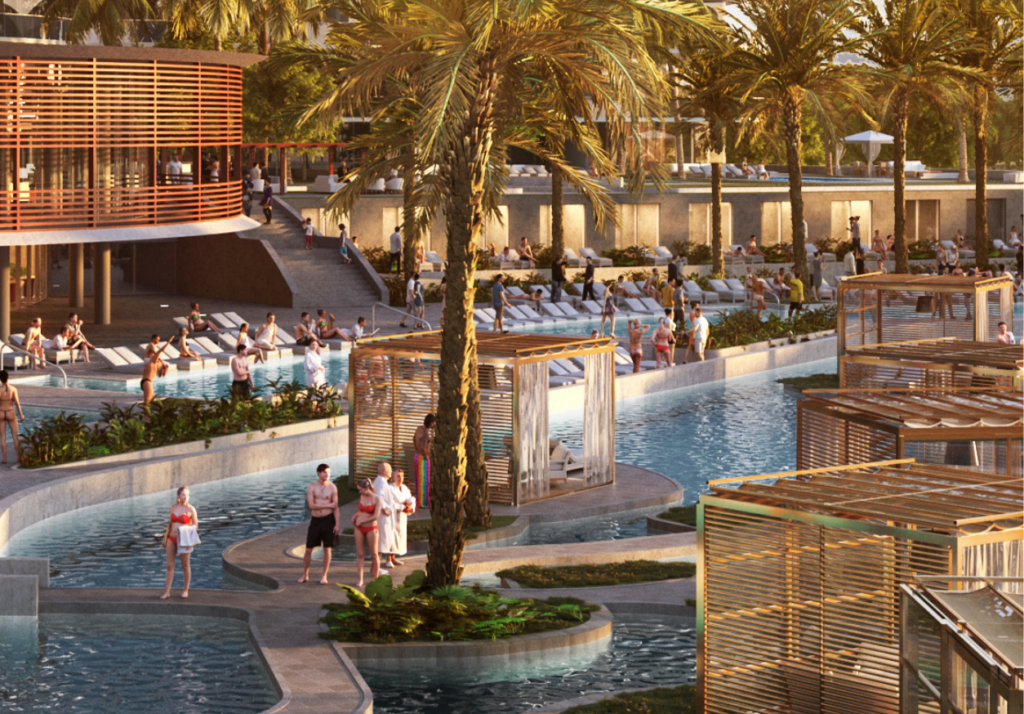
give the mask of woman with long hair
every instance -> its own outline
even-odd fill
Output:
[[[352,518],[353,531],[357,550],[356,560],[358,575],[357,587],[362,588],[364,584],[364,564],[366,553],[370,552],[372,565],[371,570],[371,580],[376,579],[380,573],[380,555],[378,551],[378,522],[381,517],[382,502],[380,497],[376,494],[370,481],[366,479],[358,479],[357,486],[360,496],[358,503],[358,509]]]
[[[169,598],[174,575],[175,563],[176,556],[180,556],[184,578],[184,586],[181,598],[187,598],[191,579],[190,560],[192,545],[179,545],[179,539],[183,535],[181,529],[186,526],[198,528],[197,510],[189,503],[189,490],[187,486],[183,486],[177,490],[177,498],[170,512],[170,520],[163,541],[167,556],[166,567],[166,585],[164,594],[160,597],[161,601]]]
[[[7,464],[7,429],[9,425],[17,459],[20,464],[20,447],[18,433],[18,419],[25,420],[16,388],[8,384],[9,375],[7,370],[0,369],[0,431],[0,451],[2,451],[2,463]]]

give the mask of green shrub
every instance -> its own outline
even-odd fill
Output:
[[[713,264],[713,255],[710,245],[698,245],[692,247],[686,254],[688,264],[692,265]]]
[[[547,567],[532,565],[524,565],[496,572],[497,576],[514,580],[526,588],[565,588],[607,586],[691,577],[696,573],[696,564],[683,562],[664,563],[644,560],[636,560],[619,563],[595,564],[572,566]]]
[[[578,706],[565,710],[562,714],[695,714],[698,710],[698,700],[696,688],[688,684],[670,688],[658,688],[633,692],[623,692],[604,700],[591,704]]]
[[[359,249],[377,273],[384,274],[389,273],[390,263],[390,253],[382,247],[360,247]]]
[[[761,249],[765,256],[765,263],[787,263],[793,261],[792,244],[777,244],[769,246],[762,246]]]
[[[597,607],[576,599],[562,598],[545,601],[504,597],[476,586],[472,587],[448,586],[430,589],[424,585],[425,573],[418,570],[410,574],[399,588],[395,588],[390,576],[382,575],[366,585],[365,594],[350,586],[339,586],[345,591],[347,603],[326,603],[327,614],[318,621],[327,627],[320,634],[322,638],[350,642],[389,643],[420,640],[433,641],[496,640],[523,634],[563,629],[586,622]]]
[[[696,520],[697,504],[686,506],[681,506],[673,507],[663,512],[658,514],[657,518],[672,522],[696,527]]]
[[[775,312],[767,312],[764,320],[759,320],[753,310],[746,309],[722,313],[711,319],[711,327],[708,349],[717,349],[746,345],[769,340],[789,337],[793,339],[801,335],[837,329],[837,307],[833,305],[823,305],[813,310],[803,310],[792,321]],[[688,336],[683,339],[681,346],[688,345]]]
[[[79,415],[63,413],[42,420],[38,426],[22,435],[22,464],[27,468],[42,467],[187,442],[204,440],[223,435],[263,430],[300,421],[339,416],[345,411],[340,396],[329,386],[320,387],[310,400],[308,388],[297,383],[268,382],[272,397],[266,400],[240,400],[232,396],[209,400],[185,399],[158,399],[146,407],[139,404],[121,406],[104,402],[100,412],[100,421],[95,424],[83,424]]]

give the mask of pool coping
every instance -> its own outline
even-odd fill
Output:
[[[522,586],[517,581],[504,577],[500,578],[500,589],[524,593],[524,596],[533,596],[529,594],[537,594],[536,597],[540,599],[556,596],[546,594],[556,592],[560,593],[570,590],[588,591],[587,599],[591,598],[610,588],[619,588],[628,589],[648,585],[652,583],[677,584],[696,579],[696,572],[693,576],[681,578],[672,578],[666,579],[598,586],[592,585],[575,588],[564,586],[549,588],[531,588]]]
[[[421,662],[430,661],[438,665],[459,663],[464,660],[485,657],[525,657],[554,650],[573,648],[594,643],[610,638],[612,634],[612,614],[605,606],[599,606],[585,623],[560,630],[521,635],[503,639],[448,642],[406,642],[390,644],[381,644],[331,641],[335,649],[344,651],[355,665],[373,666],[385,663]]]

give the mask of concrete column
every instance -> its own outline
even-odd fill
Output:
[[[69,306],[73,308],[84,308],[84,244],[69,244],[69,262],[68,266],[69,286]]]
[[[38,616],[38,578],[32,575],[0,575],[0,616],[33,617]]]
[[[110,266],[111,250],[109,241],[95,244],[95,254],[93,262],[93,284],[95,324],[104,325],[110,324],[111,318],[111,270]]]
[[[7,341],[10,334],[11,292],[10,269],[11,265],[10,256],[10,246],[0,246],[0,340]]]

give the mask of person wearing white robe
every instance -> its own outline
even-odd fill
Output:
[[[392,477],[390,487],[391,491],[390,500],[392,507],[392,516],[387,519],[386,524],[393,527],[394,538],[392,554],[388,558],[393,565],[403,565],[404,563],[395,556],[405,555],[407,551],[407,526],[408,516],[415,513],[415,506],[416,502],[409,488],[403,484],[404,474],[403,469],[396,469]]]
[[[394,546],[394,528],[391,522],[394,512],[394,507],[391,500],[392,491],[389,484],[392,474],[391,465],[383,461],[378,467],[378,474],[374,481],[373,487],[376,495],[380,498],[381,508],[380,516],[378,520],[378,550],[381,555],[382,567],[386,568],[393,567],[391,563]]]
[[[304,365],[305,367],[307,387],[310,389],[315,389],[325,384],[325,372],[319,352],[319,343],[313,342],[307,348]]]

